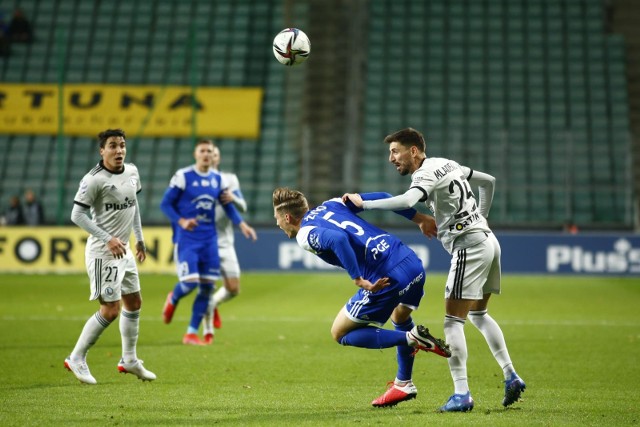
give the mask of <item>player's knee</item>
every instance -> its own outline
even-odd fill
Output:
[[[345,334],[342,330],[332,328],[331,331],[332,339],[338,343],[341,343],[341,340]]]
[[[240,292],[240,285],[238,280],[230,279],[232,280],[226,280],[224,284],[225,288],[229,294],[233,297],[237,296]]]
[[[100,310],[100,314],[106,321],[110,323],[112,322],[118,317],[120,309],[119,305],[103,305]]]

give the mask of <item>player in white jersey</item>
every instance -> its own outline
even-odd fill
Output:
[[[450,269],[445,289],[445,302],[446,312],[444,328],[447,343],[451,346],[452,354],[449,363],[455,389],[454,393],[440,410],[444,412],[472,410],[474,405],[468,386],[466,363],[467,359],[467,347],[463,328],[467,317],[483,334],[496,360],[503,370],[505,381],[505,394],[502,404],[507,407],[517,401],[525,388],[525,383],[516,373],[509,355],[502,331],[496,321],[488,313],[487,308],[491,293],[499,294],[501,273],[500,258],[501,252],[499,243],[490,229],[486,220],[492,203],[495,177],[460,165],[452,160],[440,158],[428,158],[425,153],[426,146],[423,135],[414,129],[406,128],[387,136],[384,141],[389,145],[389,160],[401,175],[413,174],[410,189],[401,195],[385,199],[363,201],[359,194],[344,194],[343,199],[350,199],[355,205],[364,209],[376,209],[395,210],[409,208],[420,202],[426,202],[428,208],[434,213],[438,230],[438,238],[452,257]],[[478,203],[470,185],[478,185],[480,199]]]
[[[222,205],[216,205],[215,212],[215,219],[218,238],[218,246],[220,261],[220,271],[225,285],[212,294],[205,318],[203,328],[205,344],[213,340],[214,330],[221,327],[221,319],[217,307],[221,304],[237,296],[240,290],[240,267],[234,245],[234,231],[233,224],[225,213]],[[228,186],[221,196],[223,204],[233,203],[240,213],[245,213],[247,209],[247,204],[242,194],[238,177],[232,172],[218,171],[221,159],[220,149],[214,144],[211,168],[222,175]]]
[[[90,373],[86,360],[87,353],[103,332],[118,316],[122,308],[119,324],[123,353],[117,367],[120,372],[133,374],[142,380],[151,381],[156,379],[156,375],[144,368],[136,353],[141,305],[140,285],[136,263],[129,242],[132,229],[136,239],[136,257],[140,263],[146,259],[146,250],[143,237],[137,195],[141,188],[140,179],[137,168],[132,164],[125,164],[126,151],[125,132],[119,129],[108,129],[98,135],[101,160],[82,180],[75,196],[71,220],[90,234],[86,245],[85,260],[90,282],[90,300],[99,300],[100,309],[88,319],[72,352],[63,364],[83,383],[94,384],[98,383]]]

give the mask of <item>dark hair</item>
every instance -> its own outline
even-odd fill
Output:
[[[286,187],[279,187],[274,190],[273,195],[273,205],[277,213],[288,213],[295,218],[301,218],[309,209],[308,203],[303,193],[299,191],[290,189]]]
[[[121,137],[125,139],[126,139],[126,137],[125,132],[121,129],[108,129],[98,134],[98,139],[100,144],[100,148],[104,148],[107,140],[111,137]]]
[[[395,132],[385,137],[384,142],[388,144],[393,142],[397,142],[404,146],[408,147],[415,146],[422,152],[426,152],[426,145],[424,137],[420,132],[414,129],[409,127]]]

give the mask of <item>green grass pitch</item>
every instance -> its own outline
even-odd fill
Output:
[[[468,378],[477,407],[469,414],[440,414],[435,411],[453,391],[446,360],[428,353],[418,353],[413,378],[419,390],[418,398],[393,408],[373,409],[369,403],[385,390],[386,382],[395,378],[395,349],[367,350],[340,346],[332,341],[329,332],[334,316],[355,289],[346,274],[269,274],[245,273],[240,297],[220,307],[224,323],[211,347],[188,347],[180,344],[191,310],[191,296],[182,302],[171,325],[164,325],[160,317],[164,298],[175,282],[172,276],[142,275],[143,303],[138,355],[159,378],[153,383],[143,383],[131,375],[118,374],[116,366],[120,356],[120,341],[117,323],[111,326],[89,353],[88,363],[99,385],[82,385],[63,366],[63,360],[71,351],[86,319],[97,310],[97,303],[88,301],[89,292],[86,275],[0,275],[0,403],[0,426],[177,425],[464,425],[508,426],[535,425],[640,425],[640,280],[636,278],[582,278],[566,276],[506,276],[503,280],[503,295],[494,297],[489,310],[502,326],[515,366],[528,385],[522,400],[506,410],[500,405],[503,393],[502,375],[479,332],[469,323],[465,328],[469,349]],[[428,275],[425,300],[414,321],[428,325],[435,336],[442,336],[444,275]]]

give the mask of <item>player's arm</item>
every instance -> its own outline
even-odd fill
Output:
[[[235,174],[228,174],[222,176],[221,183],[225,189],[224,194],[225,192],[223,203],[233,203],[240,212],[243,213],[247,212],[247,204],[240,189],[240,184],[238,179]]]
[[[223,206],[224,205],[232,203],[239,211],[243,213],[247,211],[247,205],[239,189],[233,191],[227,188],[222,193],[219,200]]]
[[[422,189],[416,187],[412,187],[402,195],[393,197],[388,193],[381,192],[356,194],[347,194],[343,195],[343,201],[349,206],[361,206],[360,210],[369,209],[379,209],[392,210],[396,213],[410,220],[418,225],[421,231],[427,238],[437,237],[437,230],[435,218],[433,216],[420,213],[412,207],[418,202],[425,199],[424,193]],[[390,204],[386,207],[382,203],[378,208],[375,202],[385,201]]]
[[[383,192],[374,192],[370,193],[359,193],[363,201],[377,200],[384,199],[392,198],[393,196],[391,194]],[[410,208],[398,210],[394,210],[394,214],[395,213],[408,219],[411,220],[418,214],[417,210],[412,207],[408,207]]]
[[[479,198],[478,203],[479,204],[478,208],[480,213],[487,219],[492,203],[495,189],[495,177],[486,173],[475,170],[473,170],[463,167],[463,170],[468,169],[468,180],[471,185],[478,187],[478,194]]]
[[[408,191],[401,195],[391,197],[366,200],[359,193],[348,193],[343,196],[343,200],[350,200],[355,206],[364,210],[382,210],[403,211],[407,212],[418,202],[425,199],[425,196],[422,190],[416,187],[412,187]],[[367,194],[386,194],[384,193],[364,193]]]
[[[142,230],[141,217],[138,203],[136,203],[133,221],[133,229],[134,235],[136,239],[136,257],[139,262],[143,262],[146,258],[146,247],[144,242],[144,238]]]
[[[122,258],[126,252],[126,244],[116,237],[112,237],[108,232],[101,228],[94,222],[92,220],[90,214],[90,207],[74,200],[74,204],[71,215],[71,221],[93,236],[106,244],[110,252],[117,258]]]
[[[250,239],[253,241],[257,241],[257,234],[254,229],[245,222],[240,214],[234,204],[230,203],[222,204],[222,206],[226,214],[235,226],[237,225],[245,237],[245,238]],[[220,197],[219,199],[222,203]]]
[[[164,214],[168,217],[171,222],[177,224],[182,228],[191,232],[199,224],[195,218],[183,218],[177,208],[179,198],[184,190],[174,183],[176,179],[177,175],[174,175],[170,185],[165,192],[160,204],[160,208]]]

